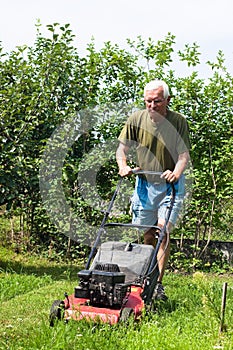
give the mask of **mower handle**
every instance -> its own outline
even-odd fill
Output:
[[[102,233],[105,226],[107,226],[106,222],[111,210],[116,197],[119,191],[122,182],[124,177],[120,177],[116,188],[113,195],[100,226],[99,230],[98,231],[96,239],[92,248],[86,265],[86,269],[89,269],[91,261],[93,257],[97,250],[97,246],[100,241],[100,238]],[[136,175],[143,174],[157,175],[157,176],[161,177],[162,173],[162,172],[151,171],[147,171],[139,169],[132,169],[132,173]],[[166,222],[162,230],[158,227],[153,227],[156,228],[160,230],[165,232],[165,230],[171,211],[174,202],[175,194],[174,185],[172,182],[171,184],[173,196],[172,197],[172,201],[171,205],[169,209],[169,214],[167,218]],[[126,226],[131,227],[136,227],[132,224]],[[115,225],[113,222],[112,226],[116,226],[116,222]],[[160,235],[161,240],[163,235]],[[148,228],[146,227],[144,226],[144,228]]]
[[[132,173],[136,175],[154,175],[161,176],[162,174],[162,172],[159,172],[151,170],[143,170],[139,169],[135,168],[137,169],[132,169]]]
[[[137,169],[132,169],[132,174],[137,175],[152,175],[156,176],[156,182],[153,183],[158,184],[159,184],[163,182],[164,180],[165,182],[165,180],[161,178],[162,172],[159,172],[151,170],[143,170],[139,169],[135,168]]]
[[[129,223],[123,223],[113,222],[109,222],[111,223],[106,223],[105,222],[104,227],[112,227],[110,226],[114,227],[114,226],[130,228],[145,229],[149,229],[153,228],[159,231],[163,230],[162,229],[160,226],[150,225],[133,224]]]

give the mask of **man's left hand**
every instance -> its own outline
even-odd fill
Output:
[[[173,172],[169,170],[166,170],[161,176],[161,178],[163,178],[167,181],[171,183],[178,181],[178,176],[175,176],[177,175]]]

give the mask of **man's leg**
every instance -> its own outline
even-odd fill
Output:
[[[170,233],[172,228],[172,224],[169,222],[166,228],[166,230],[164,238],[159,249],[157,257],[160,274],[158,280],[158,282],[162,283],[162,281],[165,271],[169,259],[170,253]],[[162,227],[162,220],[159,219],[158,224],[158,226]]]
[[[155,229],[152,228],[150,229],[144,233],[144,244],[151,245],[154,247],[155,247],[156,243],[156,239],[155,237],[156,233]]]
[[[168,261],[170,254],[170,241],[167,235],[168,234],[166,234],[162,242],[159,250],[157,256],[158,263],[160,274],[158,280],[158,282],[162,283],[162,279],[163,279],[165,271]]]
[[[158,252],[157,257],[159,272],[160,272],[154,292],[153,297],[156,299],[166,301],[167,299],[162,282],[167,264],[170,254],[170,237],[169,233],[171,228],[168,222],[166,229],[165,235],[162,241]],[[162,227],[165,224],[162,224],[160,220],[159,221],[158,225]]]
[[[159,249],[157,257],[158,265],[160,273],[158,280],[161,284],[163,278],[168,261],[170,254],[170,237],[169,233],[170,233],[172,228],[172,224],[169,222],[167,226],[165,236],[161,243],[160,249]],[[155,248],[156,242],[156,233],[155,229],[150,229],[144,233],[144,244],[148,244],[154,246]],[[158,225],[159,227],[163,227],[164,223],[164,221],[160,219],[159,218]]]
[[[185,179],[183,175],[180,180],[174,184],[175,188],[175,198],[172,210],[170,214],[169,221],[166,228],[166,234],[163,240],[161,245],[157,256],[160,273],[160,275],[158,280],[161,284],[170,254],[170,234],[176,222],[183,203],[185,192]],[[164,226],[168,210],[171,204],[171,195],[172,189],[170,184],[167,194],[164,199],[160,204],[158,211],[158,226],[162,227]]]

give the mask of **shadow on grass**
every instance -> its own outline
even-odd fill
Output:
[[[4,260],[0,260],[0,272],[4,272],[20,274],[34,275],[39,277],[47,275],[51,277],[52,279],[57,281],[60,280],[67,280],[67,278],[71,280],[77,280],[77,274],[83,267],[82,263],[78,264],[72,263],[60,263],[50,262],[50,261],[38,264],[39,258],[35,258],[35,266],[31,263],[26,262],[22,261]]]
[[[160,314],[166,313],[171,313],[177,310],[179,307],[181,303],[180,301],[175,299],[170,299],[170,297],[167,301],[163,302],[159,302],[157,308],[157,313]]]

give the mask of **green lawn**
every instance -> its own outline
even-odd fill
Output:
[[[168,350],[172,349],[183,350],[233,349],[233,276],[221,276],[207,275],[197,272],[193,275],[167,274],[165,280],[166,290],[169,297],[168,302],[158,304],[158,309],[156,313],[143,316],[140,322],[131,324],[127,326],[120,324],[113,326],[105,324],[98,324],[83,322],[70,322],[66,324],[60,322],[53,328],[49,327],[48,318],[50,307],[54,299],[63,299],[64,292],[71,293],[77,282],[76,275],[80,268],[74,265],[53,263],[41,258],[20,256],[0,248],[0,297],[1,301],[0,318],[0,349],[9,350],[19,349],[26,350],[43,349],[50,350],[57,349],[66,350],[82,349],[89,350],[102,349],[113,350],[118,349],[131,350],[151,349]],[[224,282],[228,283],[225,319],[225,331],[219,334],[222,287]]]

